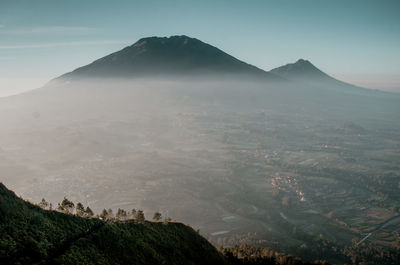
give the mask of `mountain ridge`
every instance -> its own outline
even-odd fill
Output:
[[[271,70],[269,72],[279,76],[286,79],[298,82],[321,86],[322,85],[328,85],[336,87],[348,87],[367,90],[373,90],[354,85],[337,79],[329,75],[318,68],[308,60],[302,58],[293,63],[289,63]]]
[[[291,78],[291,75],[295,75],[310,74],[315,76],[313,77],[322,78],[326,78],[331,77],[316,67],[309,61],[301,58],[297,60],[297,61],[293,63],[289,63],[279,67],[277,67],[269,71],[271,72],[281,76],[287,77]]]
[[[159,37],[155,36],[142,38],[131,45],[96,60],[86,65],[79,67],[52,80],[46,86],[61,81],[81,80],[88,78],[116,78],[131,79],[150,78],[154,79],[161,78],[172,78],[177,80],[199,78],[205,77],[209,78],[234,79],[255,81],[285,83],[291,85],[297,83],[321,87],[330,87],[341,90],[346,89],[355,90],[374,90],[361,87],[335,79],[321,70],[305,59],[300,59],[295,62],[280,66],[267,71],[240,60],[216,47],[197,39],[184,35],[176,35],[168,37]]]
[[[281,265],[292,264],[294,260],[298,265],[311,265],[311,263],[303,262],[299,258],[275,252],[269,249],[244,245],[240,247],[240,256],[238,252],[239,246],[232,248],[223,248],[219,251],[197,232],[193,230],[190,226],[175,222],[159,222],[114,221],[110,219],[104,221],[97,218],[90,218],[43,209],[17,197],[15,193],[8,189],[0,181],[0,264],[64,264],[146,264],[235,265],[255,265],[260,264]],[[313,263],[314,264],[329,264],[325,262]]]
[[[195,38],[191,38],[184,35],[179,36],[163,37],[152,37],[142,38],[133,44],[113,53],[98,59],[89,64],[76,69],[59,77],[61,79],[92,77],[117,77],[132,78],[146,76],[150,76],[154,77],[168,75],[174,75],[178,76],[187,75],[234,75],[241,74],[273,80],[281,80],[281,78],[238,59],[209,44],[203,42]]]
[[[131,222],[121,223],[104,222],[97,218],[85,218],[50,210],[44,210],[19,198],[0,182],[0,264],[7,264],[156,264],[227,264],[225,258],[206,240],[190,227],[181,223],[169,222],[165,224],[161,222],[153,222],[135,223]]]

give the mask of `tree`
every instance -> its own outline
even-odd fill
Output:
[[[113,212],[111,208],[110,208],[107,210],[108,214],[108,219],[112,219],[114,217]]]
[[[135,218],[136,222],[139,223],[144,223],[145,219],[145,218],[144,214],[142,210],[138,210],[136,213]]]
[[[76,205],[76,215],[82,217],[85,215],[85,209],[82,203],[78,202]]]
[[[85,212],[85,217],[89,218],[93,217],[94,214],[92,210],[87,205]]]
[[[65,210],[59,202],[58,205],[56,209],[61,212],[65,212]]]
[[[126,220],[127,216],[127,212],[124,210],[120,208],[119,207],[116,215],[116,218],[119,220]]]
[[[61,203],[61,205],[60,205],[64,212],[69,214],[73,213],[74,209],[74,207],[75,207],[73,202],[69,200],[68,200],[65,196],[63,200]]]
[[[103,209],[100,215],[99,214],[100,219],[105,220],[109,219],[108,218],[108,213],[106,209]]]
[[[41,209],[46,209],[49,205],[49,204],[43,197],[40,203],[39,202],[39,207],[43,208]]]
[[[162,217],[161,213],[157,212],[155,212],[152,219],[154,220],[152,221],[159,221],[163,218]]]
[[[136,209],[132,209],[132,211],[128,213],[128,216],[133,219],[135,218],[136,214]]]

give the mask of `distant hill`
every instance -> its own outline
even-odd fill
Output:
[[[303,83],[321,86],[328,87],[335,87],[360,88],[350,84],[346,83],[336,79],[330,76],[319,69],[310,62],[309,60],[300,59],[294,63],[290,63],[283,66],[272,69],[270,73],[274,74],[289,80],[295,81],[299,81]]]
[[[188,36],[157,37],[153,37],[143,38],[132,45],[116,52],[99,59],[88,65],[79,68],[62,76],[61,78],[114,77],[120,77],[129,78],[151,76],[151,77],[175,75],[179,76],[188,75],[215,75],[234,74],[247,75],[279,80],[280,78],[256,67],[241,61],[217,48],[212,46],[197,39],[188,37]]]
[[[272,69],[270,72],[283,77],[290,79],[296,80],[300,79],[301,80],[310,78],[322,80],[329,80],[331,77],[326,74],[313,65],[312,63],[307,60],[301,59],[300,59],[294,63],[290,63],[283,66]]]

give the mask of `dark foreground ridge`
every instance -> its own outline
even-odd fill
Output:
[[[2,184],[0,184],[0,264],[227,264],[226,259],[206,240],[190,227],[180,223],[145,222],[140,224],[130,222],[122,223],[106,223],[96,218],[87,219],[54,211],[46,211],[17,197]]]
[[[46,257],[46,260],[41,262],[43,264],[49,264],[49,265],[57,263],[57,259],[61,256],[65,254],[77,241],[86,239],[90,236],[96,232],[102,227],[106,224],[104,222],[100,222],[100,223],[91,227],[85,231],[70,238],[61,243],[57,248],[53,249],[52,253],[48,253],[50,254]]]
[[[264,264],[279,265],[294,264],[300,265],[309,263],[303,263],[300,259],[277,253],[272,250],[246,246],[222,249],[218,250],[189,226],[174,222],[149,222],[137,223],[132,221],[124,222],[105,222],[97,218],[85,218],[43,209],[19,198],[0,183],[0,264],[212,264]],[[328,264],[324,262],[316,262],[315,264]]]

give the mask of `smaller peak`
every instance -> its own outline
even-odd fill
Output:
[[[308,80],[312,79],[317,80],[322,80],[333,79],[330,77],[315,66],[309,61],[304,59],[300,59],[295,62],[284,65],[271,70],[271,72],[280,76],[290,79],[299,80],[299,79]]]

